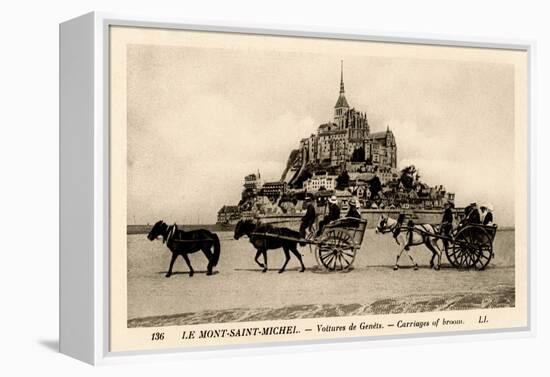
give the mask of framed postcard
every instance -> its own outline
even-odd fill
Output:
[[[93,13],[61,24],[61,280],[61,351],[91,363],[153,353],[244,348],[438,335],[531,332],[529,220],[530,57],[532,44],[491,41],[456,41],[318,30],[251,29],[238,26],[199,26],[162,20],[130,19]]]

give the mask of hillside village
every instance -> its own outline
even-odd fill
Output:
[[[351,107],[346,99],[342,66],[341,72],[339,96],[334,107],[333,121],[319,125],[316,132],[301,140],[297,149],[291,151],[285,168],[280,179],[276,181],[266,181],[262,179],[260,172],[250,174],[244,177],[243,188],[239,202],[233,205],[224,205],[218,212],[218,223],[233,223],[242,218],[253,218],[259,215],[284,214],[294,214],[302,212],[304,200],[310,194],[316,201],[318,208],[322,209],[328,197],[336,195],[341,206],[346,209],[350,198],[356,198],[363,209],[401,208],[408,209],[441,209],[446,199],[454,200],[454,194],[446,191],[443,185],[431,186],[421,181],[419,170],[413,165],[397,170],[397,142],[388,124],[383,131],[372,132],[366,113]]]

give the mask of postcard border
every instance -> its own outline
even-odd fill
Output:
[[[534,219],[535,209],[533,205],[536,199],[534,183],[534,146],[533,103],[532,99],[534,66],[533,59],[535,45],[534,41],[498,41],[467,37],[457,39],[449,37],[439,37],[435,35],[403,35],[340,29],[326,31],[305,27],[290,28],[278,26],[259,27],[236,24],[213,25],[176,21],[178,20],[131,18],[95,13],[96,23],[95,57],[97,73],[95,89],[96,116],[95,135],[95,198],[103,198],[100,202],[95,204],[95,213],[94,230],[97,248],[101,245],[101,250],[97,250],[103,257],[96,259],[95,281],[97,290],[102,296],[95,307],[96,318],[102,321],[96,328],[95,333],[100,345],[97,355],[99,359],[112,361],[122,356],[138,357],[157,354],[174,354],[179,356],[195,351],[223,351],[264,347],[271,349],[291,346],[306,346],[339,343],[364,343],[368,340],[387,341],[412,338],[418,340],[422,338],[436,339],[444,341],[455,340],[459,334],[472,336],[491,335],[499,336],[511,333],[534,334],[534,311],[533,294],[535,277],[533,268],[534,256]],[[527,52],[527,102],[527,180],[527,251],[527,326],[522,328],[458,332],[449,337],[449,333],[420,334],[346,339],[280,342],[264,344],[232,345],[214,346],[206,348],[183,348],[175,350],[150,350],[123,352],[109,352],[109,291],[110,287],[109,276],[109,222],[110,205],[109,200],[110,129],[109,118],[110,88],[109,56],[109,26],[151,27],[155,28],[254,34],[265,35],[290,36],[401,43],[518,50]]]

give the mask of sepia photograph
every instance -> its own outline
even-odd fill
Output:
[[[519,110],[526,95],[525,52],[516,51],[290,37],[116,27],[111,30],[112,46],[125,46],[111,56],[113,143],[111,148],[117,168],[112,168],[112,183],[124,204],[112,213],[122,247],[113,249],[111,276],[118,293],[114,309],[119,307],[127,330],[219,324],[240,324],[327,318],[364,318],[427,313],[447,314],[522,308],[519,318],[525,318],[526,209],[524,149],[525,108]],[[303,330],[319,335],[340,330],[337,326],[313,324]],[[414,319],[379,325],[422,329],[424,321]],[[456,315],[456,325],[468,326]],[[301,330],[287,329],[288,335]]]

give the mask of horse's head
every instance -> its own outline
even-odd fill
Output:
[[[156,223],[153,226],[151,230],[147,236],[147,238],[151,241],[155,240],[159,235],[164,235],[167,225],[161,220]]]
[[[247,235],[248,236],[255,226],[254,225],[250,220],[239,220],[235,227],[234,234],[234,239],[237,240],[243,236],[243,235]]]
[[[381,214],[377,223],[376,229],[375,232],[377,233],[381,232],[380,233],[384,232],[388,224],[388,216],[384,214]]]

